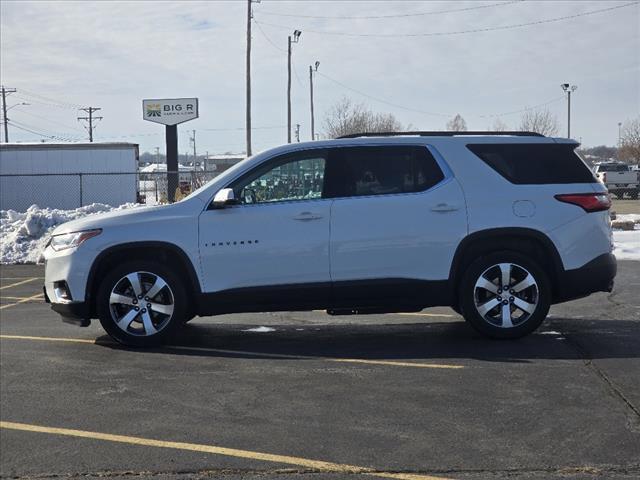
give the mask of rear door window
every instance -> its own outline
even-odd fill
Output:
[[[444,179],[444,174],[427,148],[423,146],[377,146],[375,147],[345,147],[335,148],[329,151],[329,159],[326,170],[323,197],[330,198],[398,194],[424,191],[432,187]]]
[[[575,145],[559,144],[468,144],[467,148],[488,165],[513,184],[560,184],[583,183],[597,183],[596,179],[589,169],[574,151]]]

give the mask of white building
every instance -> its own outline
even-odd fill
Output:
[[[137,201],[137,175],[138,145],[129,143],[10,143],[0,145],[0,209],[5,210],[9,209],[24,211],[33,204],[43,207],[70,209],[97,202],[114,205]]]

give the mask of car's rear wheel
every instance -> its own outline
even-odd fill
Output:
[[[538,266],[536,262],[523,255],[514,252],[504,251],[490,254],[477,260],[469,266],[463,278],[460,289],[460,301],[463,317],[480,333],[493,338],[519,338],[532,332],[539,327],[546,317],[550,307],[551,297],[550,283],[544,270]]]
[[[100,322],[109,335],[122,344],[133,346],[151,346],[161,344],[182,325],[186,316],[187,296],[183,287],[177,276],[170,269],[163,265],[145,261],[136,261],[117,266],[106,275],[99,287],[96,299],[97,303],[96,308]]]

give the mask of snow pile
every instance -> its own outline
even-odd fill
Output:
[[[640,214],[624,214],[622,215],[617,215],[617,221],[628,222],[634,222],[634,230],[619,230],[614,228],[613,234],[614,242],[614,254],[618,260],[635,260],[640,261]]]
[[[93,214],[134,207],[137,204],[127,204],[117,207],[96,203],[72,210],[62,210],[47,208],[41,208],[36,205],[29,207],[26,212],[20,213],[13,210],[0,210],[0,264],[35,263],[39,261],[42,252],[52,230],[60,224]]]

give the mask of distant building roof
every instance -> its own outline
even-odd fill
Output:
[[[94,142],[72,143],[37,142],[17,142],[13,143],[0,143],[0,149],[6,150],[35,149],[107,149],[130,148],[137,148],[140,146],[134,143],[118,142]]]
[[[242,159],[246,158],[246,154],[244,153],[240,153],[236,154],[217,154],[209,155],[204,158],[207,160],[229,160]]]

